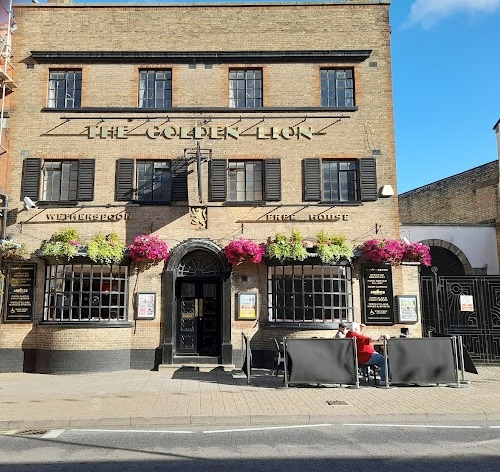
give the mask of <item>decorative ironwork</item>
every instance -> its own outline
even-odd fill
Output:
[[[214,257],[209,253],[202,251],[195,251],[185,256],[181,261],[177,269],[177,276],[180,277],[190,276],[199,277],[206,277],[208,276],[217,277],[221,275],[220,267]]]
[[[421,304],[423,329],[425,333],[433,332],[450,335],[461,335],[465,345],[473,360],[484,363],[500,363],[500,277],[490,276],[434,276],[421,276]],[[468,295],[473,297],[474,304],[473,311],[461,311],[460,295]]]

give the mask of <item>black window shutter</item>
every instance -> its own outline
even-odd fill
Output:
[[[116,172],[115,187],[116,195],[115,197],[117,201],[125,201],[133,199],[133,186],[134,164],[134,159],[117,159]]]
[[[35,202],[39,200],[40,192],[41,165],[42,163],[41,159],[35,158],[26,158],[23,163],[23,172],[22,191],[21,198],[28,197],[34,200]]]
[[[321,201],[321,162],[319,158],[307,158],[303,160],[303,201]]]
[[[209,197],[209,201],[226,201],[227,177],[226,168],[227,170],[227,161],[224,159],[212,159],[210,162],[210,176]]]
[[[171,173],[172,177],[171,198],[172,201],[188,201],[188,182],[187,178],[188,174],[188,167],[187,160],[183,159],[176,159],[171,161]]]
[[[264,199],[267,201],[281,201],[281,163],[280,159],[266,159],[264,162],[264,184],[265,194]]]
[[[78,190],[77,201],[92,201],[94,198],[94,189],[95,167],[95,159],[83,159],[79,161],[78,176]]]
[[[374,158],[364,158],[359,160],[360,189],[360,197],[361,201],[377,201],[377,194],[376,161]]]

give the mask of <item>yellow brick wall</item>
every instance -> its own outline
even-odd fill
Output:
[[[302,203],[302,159],[309,157],[369,158],[376,149],[378,187],[389,183],[397,194],[393,120],[388,3],[367,0],[326,4],[143,6],[26,5],[15,7],[18,29],[13,37],[16,54],[16,82],[19,88],[12,100],[11,127],[16,133],[11,137],[8,187],[12,208],[17,211],[16,222],[9,225],[7,231],[34,251],[55,232],[71,223],[87,241],[98,232],[117,232],[128,245],[137,234],[154,232],[173,247],[190,238],[208,238],[223,246],[239,234],[262,243],[279,231],[289,234],[293,228],[301,230],[305,239],[314,240],[318,230],[344,234],[355,246],[372,237],[399,238],[399,216],[396,196],[357,206],[317,207]],[[236,207],[209,203],[207,229],[200,229],[192,225],[187,204],[176,204],[166,207],[125,205],[114,200],[115,163],[118,158],[169,159],[183,157],[185,148],[194,148],[195,140],[148,138],[143,134],[151,123],[147,119],[128,121],[127,117],[141,114],[112,111],[103,114],[108,126],[128,126],[130,136],[126,139],[87,139],[85,127],[98,125],[101,113],[41,112],[47,105],[48,75],[50,68],[81,68],[83,76],[82,107],[136,107],[138,103],[138,73],[141,68],[171,68],[173,76],[173,107],[228,107],[228,72],[231,67],[259,68],[263,70],[264,103],[266,107],[319,107],[319,74],[322,67],[350,67],[354,68],[357,111],[349,112],[278,113],[279,119],[267,119],[261,126],[288,127],[302,125],[324,133],[310,139],[257,139],[251,136],[222,140],[201,140],[202,148],[211,150],[213,158],[281,158],[282,200],[278,205]],[[187,64],[94,64],[90,63],[26,65],[33,51],[274,51],[281,50],[371,50],[370,58],[358,63],[250,63],[212,64],[210,68],[200,63],[193,69]],[[28,212],[22,208],[21,191],[22,164],[26,157],[65,159],[95,158],[96,162],[94,201],[77,208],[39,209]],[[117,341],[138,349],[156,348],[163,340],[161,265],[137,275],[131,274],[129,319],[133,322],[134,291],[157,291],[157,318],[152,321],[139,320],[132,330],[116,330]],[[266,213],[307,215],[325,212],[350,215],[347,220],[333,223],[243,223],[263,217]],[[246,285],[234,281],[233,290],[257,288],[261,296],[261,317],[267,318],[265,268],[246,268],[250,274]],[[53,221],[47,216],[56,214],[93,215],[128,213],[131,219],[116,221]],[[237,126],[242,130],[256,127],[262,116],[238,122],[238,114],[215,114],[210,126]],[[174,113],[169,122],[155,121],[157,125],[190,126],[201,125],[208,116],[192,113],[189,119],[178,119]],[[233,307],[232,335],[236,349],[242,332],[251,333],[259,328],[248,321],[236,321]],[[44,263],[37,259],[40,265],[35,319],[42,320]],[[192,163],[189,178],[190,203],[197,203],[197,169]],[[359,267],[354,272],[354,304],[356,318],[360,317]],[[12,325],[0,325],[0,333],[19,344],[23,336],[12,335],[18,328]],[[202,164],[203,205],[207,205],[208,163]],[[100,337],[93,339],[82,332],[78,337],[87,347],[100,345]],[[395,292],[403,289],[401,269],[394,269]],[[69,335],[60,339],[59,346],[70,343]]]

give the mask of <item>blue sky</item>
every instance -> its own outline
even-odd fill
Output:
[[[390,8],[392,32],[392,57],[398,187],[399,194],[494,160],[498,158],[495,133],[492,128],[500,117],[500,0],[393,0]],[[163,0],[154,1],[73,0],[74,3],[168,3]]]

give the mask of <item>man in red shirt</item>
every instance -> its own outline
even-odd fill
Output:
[[[374,338],[361,334],[361,330],[364,325],[360,325],[359,323],[353,322],[350,330],[346,333],[346,338],[355,338],[358,360],[359,364],[379,366],[381,380],[380,385],[385,385],[386,379],[385,359],[384,356],[376,352],[371,342],[379,340],[384,337],[381,335],[375,338]]]

